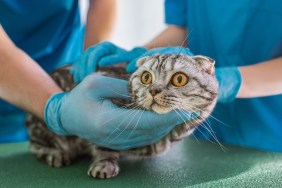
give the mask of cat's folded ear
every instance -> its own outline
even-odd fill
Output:
[[[146,57],[143,57],[137,60],[136,65],[138,67],[142,66],[145,62],[146,62],[151,58],[148,56],[144,56]]]
[[[198,63],[199,67],[209,74],[214,74],[215,66],[214,68],[215,62],[216,61],[211,58],[206,56],[196,55],[198,56],[193,56],[192,58]]]

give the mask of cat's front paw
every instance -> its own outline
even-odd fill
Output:
[[[38,160],[42,161],[46,163],[50,166],[55,167],[59,167],[66,166],[70,164],[71,164],[71,159],[69,155],[58,151],[53,151],[53,152],[42,155],[43,154],[38,154],[36,155],[38,159]]]
[[[111,178],[118,175],[119,171],[119,167],[117,163],[118,162],[111,161],[107,161],[103,160],[103,161],[98,162],[91,165],[88,171],[88,175],[94,178],[106,179]]]
[[[44,147],[40,145],[35,144],[31,144],[30,149],[31,152],[36,155],[36,158],[41,161],[46,163],[50,166],[55,167],[60,167],[69,165],[73,161],[71,160],[71,156],[69,153],[62,151],[58,149],[52,148]]]

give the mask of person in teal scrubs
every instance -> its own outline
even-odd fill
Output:
[[[282,125],[281,121],[282,115],[281,109],[282,105],[282,76],[281,72],[282,68],[282,2],[279,0],[267,1],[262,0],[252,1],[239,0],[230,2],[231,1],[219,0],[214,1],[204,0],[200,1],[194,0],[166,0],[165,5],[166,23],[170,25],[168,29],[162,34],[163,39],[171,37],[171,41],[183,41],[188,35],[188,46],[194,54],[203,54],[211,57],[216,60],[216,74],[220,84],[220,97],[227,99],[221,101],[224,103],[218,103],[213,115],[218,121],[213,118],[209,118],[209,124],[219,140],[225,143],[251,147],[266,150],[282,152]],[[213,139],[206,129],[200,127],[201,132],[197,131],[195,134],[197,137]],[[161,45],[164,40],[157,40],[156,43]],[[173,33],[178,34],[179,37],[172,37]],[[240,77],[236,74],[239,69]]]
[[[65,64],[72,62],[78,58],[82,53],[83,48],[90,46],[107,38],[111,29],[114,16],[114,5],[113,1],[98,2],[91,1],[88,16],[88,24],[86,28],[85,44],[83,44],[85,29],[81,21],[79,10],[78,1],[69,0],[65,1],[58,1],[54,0],[48,1],[39,1],[33,0],[29,1],[13,0],[4,0],[0,2],[0,23],[2,27],[14,44],[40,65],[47,73]],[[0,142],[21,141],[27,139],[27,133],[24,125],[25,113],[19,109],[5,101],[0,99]],[[0,69],[4,70],[1,64],[4,59],[2,54],[0,57]],[[98,23],[101,18],[104,20],[103,25]],[[0,43],[2,48],[4,43]],[[12,68],[8,67],[6,71]],[[25,92],[21,90],[20,92]]]
[[[86,27],[81,23],[78,4],[78,0],[66,0],[62,1],[52,0],[45,1],[31,0],[27,1],[17,0],[1,0],[0,5],[0,98],[0,135],[0,143],[7,142],[23,141],[27,139],[27,133],[24,126],[25,114],[21,109],[32,113],[46,122],[49,129],[59,135],[75,135],[99,145],[113,149],[124,149],[152,144],[165,135],[175,126],[183,122],[174,112],[164,116],[149,111],[145,112],[140,110],[122,109],[113,104],[109,98],[123,98],[128,96],[126,81],[95,75],[83,75],[85,68],[99,57],[99,53],[93,45],[107,38],[111,29],[115,11],[115,0],[91,0],[88,13]],[[73,64],[71,72],[78,85],[71,92],[63,92],[50,77],[47,73],[65,64]],[[105,142],[105,138],[111,137],[115,138],[115,142]],[[186,120],[195,117],[191,115]],[[136,114],[130,117],[132,113]],[[118,127],[120,131],[116,131]]]
[[[179,48],[174,46],[187,46],[196,55],[200,54],[216,59],[216,76],[220,85],[218,103],[214,112],[208,121],[209,131],[202,126],[194,133],[198,138],[214,140],[214,136],[210,133],[212,129],[217,138],[221,142],[266,150],[282,152],[282,76],[281,72],[282,68],[282,1],[278,0],[269,1],[261,0],[252,1],[240,0],[235,1],[217,0],[165,0],[165,21],[169,26],[150,42],[143,47],[137,47],[132,50],[128,51],[109,43],[103,43],[99,44],[100,59],[93,63],[104,66],[122,62],[128,62],[127,71],[131,72],[136,70],[135,59],[139,57],[156,53],[179,53]],[[180,53],[191,55],[190,50],[184,50]]]

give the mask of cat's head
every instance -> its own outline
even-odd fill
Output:
[[[132,100],[134,102],[139,106],[149,110],[152,110],[160,114],[168,113],[174,109],[180,109],[192,112],[202,110],[212,110],[217,100],[218,94],[218,83],[214,74],[214,60],[204,56],[190,56],[182,54],[165,54],[161,55],[156,55],[144,57],[138,60],[137,63],[138,69],[130,76],[129,89]]]

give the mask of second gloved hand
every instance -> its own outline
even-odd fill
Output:
[[[137,58],[138,57],[147,51],[145,48],[141,47],[137,47],[133,49],[130,51],[128,51],[117,46],[109,42],[102,42],[98,44],[87,49],[78,60],[74,63],[72,67],[71,72],[76,82],[80,82],[87,76],[96,71],[98,66],[106,66],[113,65],[119,63],[125,62],[129,62],[133,59]]]
[[[238,68],[236,67],[222,67],[224,68],[219,67],[221,68],[216,68],[215,72],[217,80],[218,80],[219,84],[219,93],[218,102],[223,103],[228,103],[233,101],[236,97],[239,91],[241,84],[241,74]]]
[[[164,136],[176,126],[184,122],[184,120],[177,113],[173,112],[164,115],[160,115],[150,111],[145,111],[133,109],[126,109],[117,107],[110,99],[113,98],[125,98],[128,96],[127,89],[127,81],[96,75],[95,74],[87,77],[70,92],[55,94],[48,100],[45,109],[45,120],[49,129],[55,133],[61,135],[75,135],[79,137],[101,146],[113,149],[125,149],[134,148],[151,144],[156,142]],[[185,121],[194,118],[191,114],[185,117]]]
[[[131,73],[135,71],[137,68],[136,63],[140,57],[150,56],[156,54],[185,54],[191,56],[193,56],[193,53],[187,48],[182,47],[178,46],[173,46],[175,47],[169,47],[155,48],[148,51],[135,59],[132,60],[128,65],[126,69],[127,69],[127,72]]]

